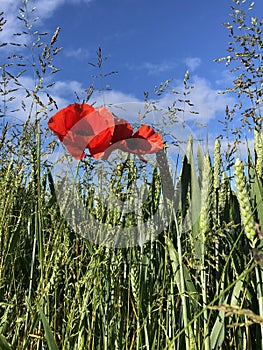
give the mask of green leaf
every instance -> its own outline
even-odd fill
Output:
[[[190,136],[186,152],[186,156],[190,165],[191,169],[191,204],[190,208],[191,212],[192,230],[193,238],[195,246],[195,250],[196,256],[201,257],[201,244],[199,232],[199,223],[201,207],[201,191],[194,162],[193,151],[193,140]],[[201,162],[201,159],[198,160]]]
[[[204,165],[204,156],[201,148],[199,144],[197,150],[197,162],[200,178],[200,182],[202,182],[202,176]]]
[[[166,238],[166,242],[168,249],[169,254],[170,256],[172,269],[175,277],[175,280],[178,286],[180,293],[182,292],[181,289],[181,283],[179,269],[179,262],[178,253],[175,248],[171,240],[167,237]],[[190,295],[191,293],[191,298],[196,301],[196,305],[198,304],[199,294],[198,294],[191,277],[191,275],[188,270],[187,265],[186,267],[184,263],[183,266],[184,282],[186,290]]]
[[[257,215],[257,219],[259,220],[259,224],[262,228],[263,226],[263,200],[262,202],[263,194],[263,186],[261,181],[256,172],[255,167],[253,164],[251,154],[250,156],[250,152],[248,149],[248,160],[249,164],[252,164],[249,168],[249,172],[248,170],[249,175],[250,191],[250,195],[252,202],[252,203],[253,210],[256,206]]]
[[[223,310],[220,310],[213,327],[210,335],[210,339],[211,349],[219,349],[222,345],[225,338],[225,326],[224,321],[225,319]]]
[[[188,201],[189,201],[188,197],[190,184],[191,172],[191,168],[189,164],[188,165],[187,157],[184,157],[183,162],[182,171],[181,173],[179,185],[181,186],[181,203],[182,217],[184,220],[189,206]],[[180,200],[179,198],[176,200]],[[177,201],[174,202],[177,203]]]
[[[0,349],[3,350],[12,350],[12,348],[8,341],[6,339],[1,333],[0,335]]]
[[[38,311],[40,315],[41,320],[44,328],[46,340],[48,345],[49,350],[58,350],[58,347],[52,333],[51,329],[45,316],[41,308],[39,307],[38,306]]]

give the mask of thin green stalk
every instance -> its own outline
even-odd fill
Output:
[[[214,206],[214,210],[213,212],[216,229],[220,229],[220,224],[219,205],[219,192],[221,180],[221,161],[222,163],[220,150],[221,146],[219,139],[216,139],[214,146],[214,169],[213,184]],[[218,273],[219,270],[220,263],[219,254],[219,241],[218,239],[215,243],[215,268]],[[216,277],[216,289],[218,286],[218,280]]]
[[[236,159],[235,166],[235,173],[234,171],[238,202],[239,202],[241,218],[244,226],[245,232],[247,237],[250,241],[250,244],[254,249],[259,238],[256,235],[256,231],[254,226],[253,217],[254,212],[252,212],[249,194],[247,187],[247,182],[244,170],[244,166],[239,159]],[[257,296],[259,307],[259,313],[262,318],[263,316],[263,304],[262,281],[262,271],[260,274],[257,268],[256,271],[257,292]],[[263,324],[260,324],[261,332],[261,350],[263,350]]]
[[[184,325],[186,326],[188,323],[187,301],[186,295],[185,280],[183,268],[183,255],[181,241],[181,230],[179,230],[178,224],[175,211],[173,210],[177,234],[177,243],[178,257],[180,273],[180,291],[182,303],[183,313]],[[185,332],[185,340],[186,350],[191,350],[191,346],[190,335],[191,328],[187,328]]]
[[[209,155],[207,153],[204,158],[204,166],[202,179],[201,204],[200,221],[201,247],[201,278],[202,294],[204,313],[204,320],[203,324],[204,330],[204,346],[205,350],[210,350],[210,343],[209,328],[208,324],[209,322],[208,311],[206,308],[208,302],[207,293],[207,282],[206,257],[206,253],[207,237],[206,237],[210,230],[211,226],[212,204],[213,181],[212,174],[212,169]]]
[[[35,234],[34,237],[33,243],[32,256],[30,270],[29,281],[29,285],[27,299],[27,309],[25,323],[24,330],[25,334],[27,334],[27,330],[29,317],[31,301],[32,289],[33,278],[35,261],[36,257],[36,252],[37,240]],[[28,222],[28,236],[30,236],[31,226],[30,219]],[[24,343],[26,340],[26,338],[24,338]]]
[[[243,271],[239,277],[231,283],[218,295],[203,309],[194,316],[184,328],[180,330],[177,334],[166,346],[163,350],[169,350],[174,341],[180,337],[186,330],[189,327],[199,318],[203,315],[203,313],[207,310],[212,306],[213,306],[216,301],[221,299],[237,282],[241,280],[255,268],[257,264],[254,262],[248,269]],[[251,258],[251,260],[248,264],[248,265],[253,261]]]
[[[170,206],[172,213],[172,218],[174,221],[176,227],[177,241],[178,258],[180,275],[180,284],[179,289],[182,305],[184,325],[186,326],[188,323],[188,318],[187,303],[185,283],[185,279],[183,267],[183,255],[181,241],[181,231],[178,224],[176,215],[175,200],[175,191],[171,175],[169,169],[167,158],[164,150],[160,150],[162,151],[157,152],[156,156],[162,180],[163,191],[168,205]],[[186,328],[185,333],[185,342],[186,350],[190,350],[192,346],[193,342],[191,335],[192,329]]]
[[[263,293],[262,289],[263,273],[262,268],[259,266],[257,266],[256,269],[256,275],[257,291],[257,295],[259,310],[259,314],[263,320]],[[261,346],[261,350],[263,350],[263,324],[261,323],[260,322],[261,336],[261,343],[260,341]]]

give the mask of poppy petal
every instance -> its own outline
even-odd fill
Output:
[[[132,153],[138,155],[142,161],[146,162],[142,155],[155,153],[164,147],[164,144],[160,134],[156,133],[152,127],[146,125],[142,125],[131,137],[122,140],[118,142],[112,143],[110,147],[106,150],[103,156],[103,160],[107,160],[110,155],[113,151],[117,149],[121,150],[125,152]]]
[[[115,118],[114,121],[115,125],[114,132],[111,142],[112,144],[117,142],[131,137],[133,133],[133,129],[130,123],[124,119],[119,118]]]
[[[93,131],[93,136],[86,145],[89,150],[91,155],[96,158],[100,157],[110,144],[114,131],[114,119],[111,113],[106,107],[101,107],[96,110],[92,116],[92,119],[88,121],[92,127]]]
[[[82,159],[84,155],[84,149],[89,148],[91,155],[98,157],[109,145],[114,132],[114,120],[112,115],[105,107],[101,107],[96,110],[91,106],[87,104],[75,104],[70,105],[56,113],[53,117],[51,117],[48,123],[49,127],[64,144],[71,155],[77,159]]]
[[[80,160],[84,157],[84,153],[85,145],[84,147],[86,141],[84,140],[80,140],[79,136],[77,140],[76,139],[76,135],[70,131],[69,131],[63,140],[63,143],[68,151],[75,159]]]
[[[129,152],[126,142],[126,140],[122,140],[122,141],[117,142],[110,145],[105,151],[102,158],[103,160],[107,160],[113,151],[117,150],[117,149],[125,152]]]
[[[158,150],[163,149],[164,145],[164,143],[160,134],[155,132],[153,128],[147,125],[143,125],[134,133],[133,138],[139,138],[147,140],[149,144],[150,148],[150,149],[144,151],[146,152],[141,154],[150,153],[156,153]],[[144,148],[146,145],[145,143]]]
[[[85,117],[86,117],[91,114],[94,113],[95,109],[91,106],[87,104],[83,103],[84,104],[78,104],[76,103],[69,106],[66,109],[64,118],[65,122],[65,126],[67,130],[70,130],[74,125]]]
[[[94,110],[95,109],[91,106],[86,104],[76,104],[76,103],[70,105],[63,109],[62,109],[49,119],[48,123],[48,127],[53,131],[58,138],[62,141],[72,127],[86,115],[93,112]]]

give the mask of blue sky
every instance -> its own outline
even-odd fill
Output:
[[[35,13],[41,18],[36,24],[38,30],[53,33],[58,26],[62,27],[56,45],[63,47],[54,64],[62,70],[52,77],[57,83],[52,92],[60,109],[76,101],[75,91],[81,96],[93,80],[92,75],[99,73],[87,62],[96,62],[96,51],[100,45],[103,56],[109,56],[103,66],[103,73],[118,71],[118,74],[110,76],[103,81],[95,79],[95,87],[99,88],[108,86],[112,89],[104,94],[105,104],[118,103],[142,103],[145,90],[153,97],[153,88],[168,79],[172,79],[170,87],[179,90],[183,88],[183,80],[186,69],[190,71],[190,81],[195,87],[192,91],[190,98],[199,114],[195,120],[209,125],[209,132],[215,137],[220,127],[216,120],[223,118],[226,105],[235,104],[234,96],[219,95],[218,91],[226,88],[231,80],[224,63],[216,63],[212,60],[227,55],[228,31],[222,24],[230,19],[232,0],[186,0],[182,1],[172,0],[69,0],[29,0],[29,4],[37,7]],[[13,40],[11,33],[21,30],[21,23],[16,18],[17,7],[22,7],[20,0],[0,0],[7,20],[6,28],[1,34],[1,41]],[[259,16],[263,13],[263,1],[256,0],[252,15]],[[175,96],[167,93],[160,98],[163,105],[170,105]],[[32,76],[27,72],[23,77],[24,84],[32,88]],[[0,59],[3,60],[6,54],[4,47],[0,52]],[[102,101],[98,94],[93,94],[99,105]],[[186,113],[183,118],[190,119],[194,116]]]
[[[176,1],[168,0],[164,1],[110,0],[104,1],[94,0],[87,3],[71,4],[66,2],[56,11],[49,21],[50,26],[60,25],[62,29],[60,37],[60,42],[64,49],[61,56],[61,62],[64,66],[63,76],[70,80],[76,79],[83,82],[83,75],[88,79],[93,72],[86,62],[96,60],[95,50],[101,45],[104,55],[111,55],[104,67],[105,72],[113,70],[120,72],[115,77],[111,77],[108,81],[113,89],[142,98],[145,90],[151,91],[153,87],[168,78],[182,80],[186,69],[191,69],[194,73],[213,82],[218,78],[218,68],[212,60],[225,53],[227,38],[227,30],[220,25],[228,17],[229,9],[227,5],[222,5],[222,1],[214,1],[213,5],[208,1],[199,2],[193,1]],[[220,66],[221,71],[225,68]]]

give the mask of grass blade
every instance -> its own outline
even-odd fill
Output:
[[[58,350],[58,347],[52,333],[51,329],[47,320],[41,308],[39,307],[38,306],[38,311],[40,315],[41,320],[44,328],[45,333],[45,337],[48,345],[49,350]]]

